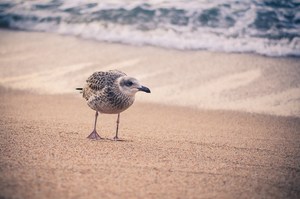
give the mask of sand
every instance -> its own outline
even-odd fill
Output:
[[[290,58],[275,59],[258,56],[201,52],[183,52],[159,49],[151,47],[138,47],[100,43],[42,33],[31,33],[7,31],[1,30],[0,44],[0,77],[0,198],[136,198],[300,198],[300,130],[298,81],[299,71],[298,59]],[[100,115],[98,125],[99,134],[107,139],[99,141],[85,139],[93,129],[94,113],[74,89],[82,84],[87,75],[96,69],[109,69],[116,65],[128,73],[139,78],[147,86],[151,88],[152,94],[138,93],[136,103],[121,115],[120,136],[124,141],[112,141],[115,130],[116,115]],[[173,86],[176,82],[188,97],[175,90]],[[160,77],[166,74],[170,75],[168,79],[160,81]],[[168,72],[160,73],[156,70],[160,67]],[[204,96],[199,106],[194,103]],[[188,63],[184,70],[179,67],[184,63]],[[193,75],[193,65],[199,73]],[[189,76],[181,81],[180,76]],[[199,94],[194,91],[201,91],[205,94]],[[174,66],[175,71],[169,71]]]
[[[109,140],[114,137],[116,115],[100,115],[98,128],[101,135],[109,139],[101,141],[91,141],[85,138],[92,130],[94,115],[82,99],[72,95],[37,95],[1,89],[1,134],[0,189],[2,198],[161,198],[299,198],[300,194],[299,184],[300,180],[299,173],[300,151],[299,146],[300,118],[281,117],[225,111],[199,111],[192,109],[140,103],[136,104],[121,115],[120,136],[125,141],[117,142]]]

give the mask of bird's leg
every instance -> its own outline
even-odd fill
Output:
[[[96,140],[101,139],[100,135],[96,132],[96,128],[98,113],[98,111],[96,111],[95,117],[94,130],[92,132],[87,138],[91,139],[95,139]]]
[[[117,122],[116,132],[116,136],[115,134],[114,140],[119,140],[118,136],[118,132],[120,120],[120,114],[119,112],[117,119],[116,124]]]

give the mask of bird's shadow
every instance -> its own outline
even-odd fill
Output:
[[[133,140],[120,139],[106,138],[102,138],[100,139],[90,139],[90,141],[106,141],[121,142],[133,142]]]
[[[132,142],[132,140],[118,139],[108,138],[104,138],[109,141],[123,142]]]

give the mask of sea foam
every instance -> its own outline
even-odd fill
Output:
[[[137,45],[151,45],[182,50],[205,50],[231,52],[248,52],[271,56],[300,56],[300,17],[299,13],[300,5],[297,1],[284,2],[272,0],[263,2],[256,0],[235,1],[231,0],[219,1],[198,0],[190,1],[172,0],[160,1],[156,0],[150,2],[142,0],[126,1],[117,0],[111,1],[100,1],[91,0],[85,1],[73,0],[37,1],[9,1],[0,3],[0,27],[21,29],[26,30],[52,32],[77,36],[101,41],[114,42]]]

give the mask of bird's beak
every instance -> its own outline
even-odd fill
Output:
[[[139,91],[143,91],[147,93],[151,93],[150,89],[144,86],[142,86],[138,88]]]

